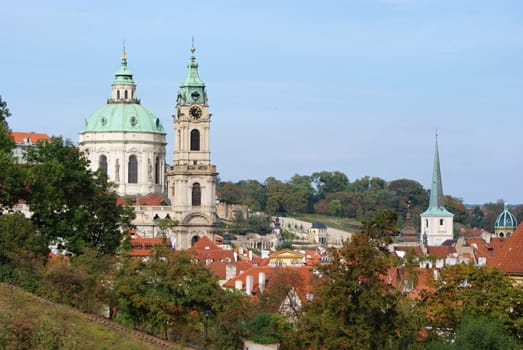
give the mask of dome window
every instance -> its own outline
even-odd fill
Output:
[[[158,130],[160,127],[160,122],[159,118],[156,118],[156,123],[155,121],[156,127]]]
[[[107,123],[107,119],[104,117],[102,117],[101,120],[101,124],[105,126]]]
[[[137,122],[137,118],[134,116],[133,115],[130,119],[130,122],[132,126],[136,126]]]
[[[129,158],[128,163],[128,183],[138,183],[138,166],[137,159],[135,155],[131,155]]]

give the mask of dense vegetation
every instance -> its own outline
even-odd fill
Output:
[[[409,179],[399,179],[388,182],[378,177],[366,176],[351,182],[345,174],[337,171],[321,171],[308,176],[295,174],[287,183],[269,176],[263,183],[253,180],[243,180],[236,183],[228,181],[220,181],[217,188],[218,196],[221,201],[232,204],[244,204],[253,212],[260,211],[270,215],[297,216],[308,213],[355,219],[362,222],[371,219],[381,210],[390,209],[397,213],[397,226],[401,227],[409,206],[415,227],[419,227],[419,214],[427,209],[430,192],[417,182]],[[467,227],[483,228],[492,233],[496,217],[503,211],[503,201],[466,207],[461,199],[446,195],[445,200],[445,207],[453,213],[455,222]],[[523,220],[523,204],[510,209],[519,221]]]
[[[273,287],[251,299],[238,291],[220,289],[216,279],[204,265],[196,262],[188,253],[159,249],[147,260],[131,259],[128,254],[127,228],[134,214],[130,208],[116,205],[115,195],[103,174],[88,171],[86,158],[69,142],[58,138],[40,145],[28,155],[29,165],[16,164],[11,153],[13,143],[7,138],[9,110],[0,98],[0,201],[6,208],[23,198],[35,214],[30,218],[9,211],[0,216],[0,281],[16,285],[56,302],[70,305],[87,312],[110,310],[111,317],[126,325],[181,343],[194,343],[210,349],[241,349],[242,338],[268,343],[281,343],[281,349],[439,349],[474,343],[475,348],[510,349],[521,346],[523,323],[523,291],[496,269],[461,265],[441,269],[439,278],[431,282],[434,288],[417,299],[409,299],[404,292],[386,282],[387,271],[397,268],[411,271],[417,259],[411,254],[403,261],[393,260],[385,249],[387,233],[393,230],[410,202],[414,214],[426,205],[428,195],[421,185],[411,180],[384,181],[378,178],[365,178],[351,182],[340,172],[324,172],[306,176],[295,176],[287,184],[270,177],[263,185],[253,180],[219,184],[221,200],[248,205],[252,212],[264,211],[268,214],[318,213],[359,218],[363,223],[363,233],[357,234],[339,250],[330,250],[331,263],[318,267],[313,299],[301,308],[294,308],[288,316],[278,313],[283,299],[303,288],[304,280],[285,269],[277,270]],[[50,316],[43,319],[20,313],[27,300],[20,298],[18,304],[1,305],[4,312],[0,319],[0,348],[79,348],[73,335],[80,331]],[[460,201],[447,197],[448,208],[463,220],[488,220],[481,209],[466,210]],[[71,255],[49,260],[48,245],[59,239]],[[266,217],[253,214],[246,218],[245,225],[264,225]],[[82,332],[83,343],[92,343],[94,335]],[[12,292],[2,287],[0,294]]]

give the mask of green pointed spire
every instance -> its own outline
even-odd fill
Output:
[[[115,79],[112,84],[120,84],[135,85],[133,78],[132,72],[127,68],[127,60],[125,46],[125,42],[124,40],[123,46],[123,50],[121,58],[121,64],[119,69],[115,73]]]
[[[437,133],[436,134],[435,148],[433,168],[432,182],[430,196],[429,207],[425,213],[438,214],[451,214],[444,208],[444,198],[442,184],[439,155]]]
[[[439,209],[444,208],[444,199],[443,194],[439,156],[437,137],[437,133],[436,136],[434,162],[433,169],[432,184],[430,196],[429,209]]]
[[[191,56],[189,62],[187,66],[188,70],[186,77],[180,86],[178,95],[177,104],[207,104],[207,98],[205,90],[205,85],[202,81],[199,76],[198,69],[198,64],[196,58],[194,54],[195,50],[194,45],[194,38],[193,40],[193,44],[191,48]]]

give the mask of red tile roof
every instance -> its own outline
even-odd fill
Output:
[[[506,242],[500,250],[499,254],[494,262],[494,266],[506,273],[511,274],[519,275],[523,274],[523,224],[521,222],[511,237],[506,240]]]
[[[142,237],[137,235],[131,238],[130,243],[132,247],[130,255],[133,257],[143,257],[150,256],[154,248],[158,246],[165,246],[171,248],[171,243],[169,239],[157,238],[150,238]]]
[[[441,258],[445,258],[449,256],[450,254],[455,253],[456,253],[456,251],[455,247],[439,246],[429,246],[427,247],[428,253],[429,255]]]
[[[47,134],[30,132],[11,132],[11,135],[15,143],[25,143],[24,139],[29,139],[30,143],[34,143],[35,144],[40,141],[47,140],[51,140],[51,138]]]
[[[260,292],[259,275],[265,273],[266,289],[269,290],[274,285],[281,283],[286,279],[286,275],[291,276],[288,278],[292,279],[296,276],[299,280],[293,286],[302,301],[306,301],[306,294],[313,292],[315,287],[315,280],[313,277],[313,268],[305,266],[299,267],[283,267],[261,266],[255,266],[225,283],[224,287],[236,288],[236,281],[242,281],[242,290],[245,291],[247,282],[247,276],[253,276],[252,294],[254,295]]]

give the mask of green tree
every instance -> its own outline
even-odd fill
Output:
[[[311,176],[304,176],[296,174],[291,179],[288,184],[291,195],[291,200],[290,202],[291,206],[290,211],[293,212],[303,213],[307,213],[312,211],[314,195],[314,190],[311,184]]]
[[[0,97],[0,152],[10,153],[15,146],[15,144],[10,134],[10,130],[8,125],[7,120],[11,115],[6,102],[2,100],[1,94]]]
[[[19,200],[23,198],[24,182],[24,177],[23,168],[16,164],[14,156],[12,152],[15,146],[14,141],[11,136],[7,120],[11,115],[6,103],[0,96],[0,181],[0,209],[4,206],[11,206]]]
[[[237,183],[237,186],[241,189],[243,198],[242,204],[246,205],[254,211],[264,211],[266,204],[266,193],[264,185],[255,180],[242,180]]]
[[[353,234],[351,242],[345,244],[339,251],[331,250],[330,255],[332,259],[331,264],[319,266],[319,270],[322,276],[313,301],[304,306],[304,313],[298,325],[298,347],[304,349],[376,349],[395,348],[400,341],[413,338],[413,327],[408,327],[405,323],[410,318],[402,316],[400,305],[404,304],[404,297],[396,290],[384,282],[381,277],[386,275],[389,265],[388,255],[379,248],[379,244],[366,234]],[[408,307],[404,310],[413,309]]]
[[[384,239],[386,243],[390,243],[390,239],[392,235],[398,232],[397,223],[398,218],[395,210],[391,209],[385,209],[377,211],[373,218],[363,221],[364,232],[373,238],[378,239]]]
[[[349,184],[349,180],[347,176],[343,173],[338,171],[323,171],[311,174],[311,179],[315,186],[316,190],[316,197],[319,199],[324,198],[326,193],[333,193],[346,191]]]
[[[427,346],[427,350],[448,349],[471,350],[483,349],[500,350],[515,350],[520,348],[516,340],[505,328],[503,322],[490,316],[481,315],[477,316],[465,316],[458,326],[455,333],[450,335],[449,339],[440,339],[430,342]]]
[[[28,161],[33,164],[28,171],[28,183],[30,187],[29,204],[33,213],[32,221],[48,242],[60,237],[66,240],[67,248],[75,253],[81,253],[85,247],[91,247],[105,253],[114,252],[121,242],[123,230],[127,229],[134,214],[130,207],[117,205],[116,201],[117,197],[103,172],[99,171],[94,173],[87,168],[88,162],[86,158],[69,140],[65,141],[61,138],[53,138],[51,142],[40,142],[35,149],[28,152]]]
[[[485,220],[485,215],[479,206],[474,206],[471,213],[471,226],[474,228],[483,228]]]
[[[220,298],[222,292],[217,283],[217,279],[202,264],[193,262],[191,255],[186,252],[165,251],[161,249],[146,261],[141,260],[125,259],[114,281],[113,294],[114,301],[118,308],[117,318],[130,321],[135,327],[154,333],[160,333],[166,338],[172,338],[178,341],[201,341],[202,320],[204,311],[208,309],[215,313],[214,302]]]
[[[267,199],[266,206],[266,211],[268,215],[274,215],[280,213],[290,213],[290,204],[292,200],[291,193],[287,184],[274,178],[275,177],[268,177],[265,182],[266,195]]]
[[[435,291],[426,295],[425,302],[426,310],[432,315],[431,322],[434,329],[450,329],[455,330],[465,315],[477,316],[484,315],[499,319],[504,323],[507,330],[515,336],[519,338],[523,337],[523,290],[519,287],[513,285],[511,279],[495,268],[483,266],[479,267],[472,265],[458,264],[441,269],[437,280],[433,281]]]
[[[19,213],[13,213],[0,216],[0,280],[19,285],[31,291],[35,291],[38,286],[42,271],[47,258],[48,248],[44,239],[34,227],[31,221]]]
[[[342,216],[343,214],[343,208],[340,200],[336,199],[329,201],[328,203],[328,209],[329,215],[334,216]]]

